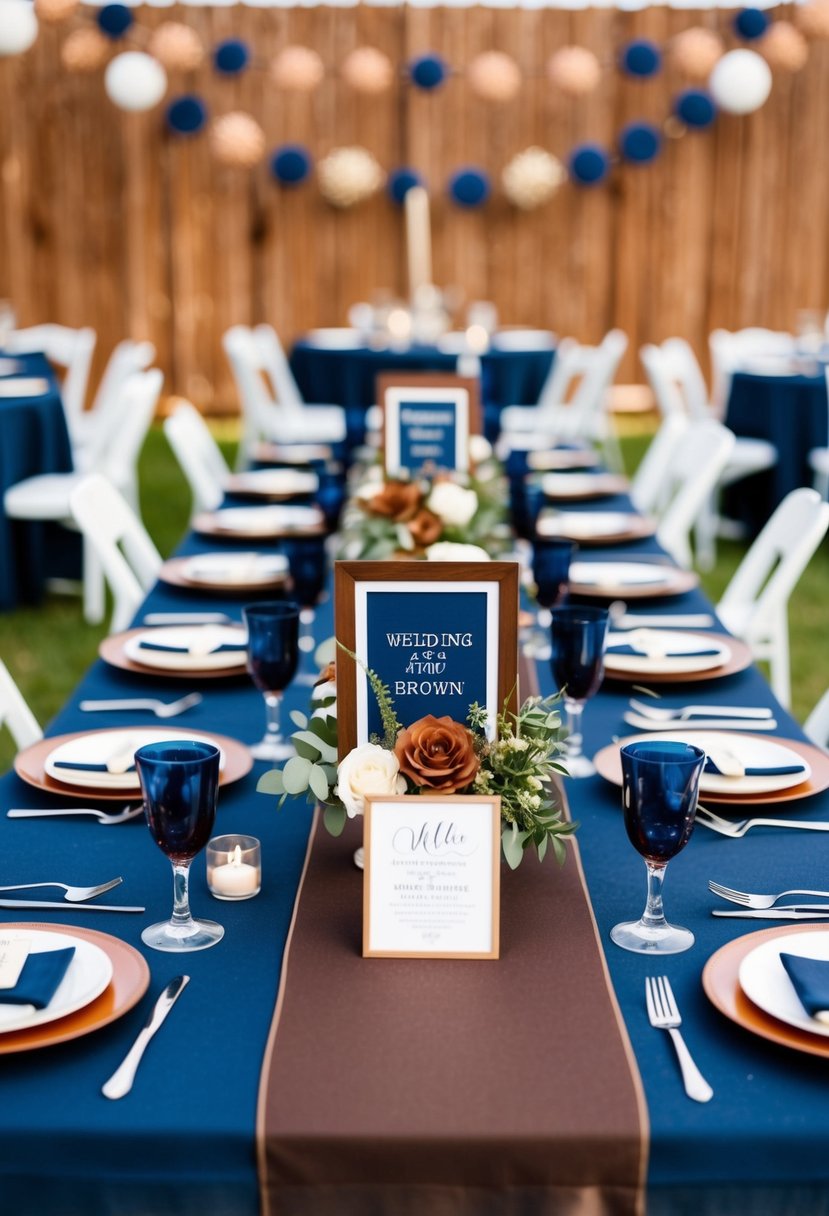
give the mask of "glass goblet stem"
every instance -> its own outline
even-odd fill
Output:
[[[189,881],[190,859],[180,862],[173,862],[173,888],[174,904],[170,922],[173,927],[184,929],[195,928],[189,904]]]
[[[641,920],[642,924],[650,928],[666,928],[666,922],[663,905],[662,890],[667,863],[655,863],[646,859],[647,877],[647,896],[646,905]]]
[[[281,741],[280,720],[280,713],[282,694],[274,692],[266,692],[264,696],[266,711],[266,731],[264,741],[275,743]]]
[[[583,756],[583,745],[582,722],[584,706],[584,702],[573,700],[565,697],[565,707],[567,718],[567,726],[566,755],[567,761],[579,761]]]
[[[315,612],[313,607],[307,606],[302,608],[299,615],[300,625],[298,647],[303,654],[307,652],[312,652],[314,648],[313,626],[315,618]]]

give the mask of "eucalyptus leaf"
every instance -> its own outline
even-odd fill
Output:
[[[340,806],[325,806],[323,816],[324,825],[329,834],[335,837],[339,836],[342,832],[345,826],[347,816],[344,808]]]
[[[288,760],[282,772],[285,791],[290,794],[298,794],[306,791],[309,784],[309,777],[312,764],[308,759],[300,756],[295,756]]]
[[[307,727],[308,723],[307,716],[298,710],[295,709],[290,711],[289,716],[291,720],[298,728],[303,729]]]
[[[257,792],[269,794],[283,794],[284,790],[283,775],[281,770],[273,769],[263,774],[259,779],[256,786]]]
[[[297,756],[301,757],[313,763],[317,761],[319,754],[318,748],[316,742],[312,745],[307,742],[306,739],[301,738],[299,734],[303,734],[307,736],[308,732],[297,732],[292,735],[292,742]]]
[[[315,764],[310,769],[308,781],[310,788],[316,797],[322,802],[329,797],[329,785],[324,771],[320,766]]]
[[[502,846],[505,858],[510,868],[515,869],[519,866],[523,857],[523,845],[530,833],[517,830],[517,825],[513,824],[502,833]]]
[[[304,744],[317,754],[308,757],[313,760],[320,759],[326,762],[334,762],[337,757],[337,749],[323,740],[317,732],[308,730],[293,733],[292,739],[299,752],[299,744]]]

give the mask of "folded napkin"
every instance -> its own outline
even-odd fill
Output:
[[[782,765],[778,766],[744,767],[741,775],[748,776],[766,776],[787,775],[805,772],[805,765]],[[712,758],[708,755],[704,767],[705,772],[716,775],[729,775],[721,770]]]
[[[0,1004],[31,1005],[38,1009],[45,1008],[53,997],[75,953],[75,947],[29,954],[14,989],[0,989]]]
[[[77,771],[100,772],[111,772],[108,762],[96,763],[83,763],[68,761],[57,761],[52,763],[55,768],[60,768]],[[127,768],[117,768],[116,775],[128,772],[135,772],[135,765],[134,763]]]
[[[607,647],[605,653],[609,655],[634,655],[652,658],[708,657],[720,654],[719,648],[708,650],[676,650],[656,651],[643,647],[639,647],[629,644],[621,644]]]
[[[203,657],[209,655],[246,650],[246,643],[225,643],[212,647],[209,651],[193,650],[187,646],[178,646],[142,641],[139,644],[139,648],[153,651],[183,654],[192,654],[196,657]]]
[[[829,1024],[829,961],[812,959],[785,953],[781,953],[779,957],[806,1012],[817,1020]]]

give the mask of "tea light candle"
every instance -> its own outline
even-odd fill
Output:
[[[207,880],[209,889],[215,898],[229,901],[247,899],[257,895],[261,888],[261,862],[259,841],[252,836],[228,836],[211,838],[207,847]]]

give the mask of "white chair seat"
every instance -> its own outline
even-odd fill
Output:
[[[733,450],[726,470],[737,469],[742,470],[744,475],[751,471],[760,471],[764,469],[773,467],[778,461],[778,453],[776,447],[770,442],[762,439],[737,436]]]
[[[811,450],[808,456],[808,460],[811,468],[817,472],[829,473],[829,448],[816,448]]]
[[[335,405],[307,405],[300,410],[286,409],[280,412],[278,421],[273,428],[280,433],[273,438],[289,443],[294,442],[340,443],[345,441],[347,432],[345,411],[342,407]]]
[[[31,520],[65,520],[70,518],[69,496],[84,477],[82,473],[40,475],[25,480],[10,487],[4,495],[4,511],[9,518]]]

